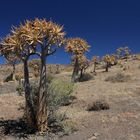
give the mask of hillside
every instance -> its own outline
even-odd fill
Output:
[[[73,94],[76,99],[68,106],[61,107],[59,111],[61,112],[65,112],[68,117],[68,121],[72,123],[70,124],[75,127],[77,131],[67,136],[57,138],[57,136],[53,139],[66,140],[139,140],[140,136],[140,60],[135,60],[130,60],[125,64],[128,69],[124,71],[119,65],[114,66],[110,68],[108,73],[103,71],[105,70],[100,67],[97,71],[97,75],[91,74],[95,76],[92,80],[81,82],[76,83]],[[7,121],[9,120],[13,122],[13,126],[15,121],[22,117],[23,113],[21,109],[18,109],[24,104],[24,97],[16,95],[15,89],[13,89],[13,93],[10,92],[11,90],[4,94],[0,94],[0,135],[2,140],[15,140],[15,137],[12,133],[8,133],[12,130],[14,134],[14,129],[9,126],[9,131],[5,133],[2,131],[8,122]],[[97,101],[104,102],[108,104],[110,108],[108,110],[94,111],[87,111],[87,108]],[[130,77],[125,81],[119,82],[105,81],[108,77],[117,75],[119,73],[123,73],[126,77]],[[70,68],[66,66],[62,66],[62,70],[60,74],[55,75],[56,78],[69,79],[71,74]],[[1,85],[9,88],[16,87],[18,83],[14,82],[3,83],[2,81]],[[6,66],[2,66],[0,70],[1,80],[3,75],[10,70],[5,70]],[[30,140],[36,139],[38,140],[47,139],[40,136],[32,136],[28,136]],[[93,65],[86,71],[91,72]],[[20,65],[17,70],[21,68]],[[121,63],[125,63],[124,61]]]

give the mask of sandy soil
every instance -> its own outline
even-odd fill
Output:
[[[115,66],[110,69],[108,73],[104,73],[102,69],[97,71],[97,75],[92,80],[85,82],[76,83],[74,93],[72,93],[76,96],[76,100],[68,107],[62,107],[61,110],[62,112],[68,110],[66,113],[70,120],[74,122],[78,130],[70,135],[59,138],[55,137],[54,139],[65,140],[140,140],[140,69],[137,67],[140,65],[140,61],[136,60],[132,60],[134,61],[129,62],[130,69],[126,71],[125,70],[125,74],[130,75],[131,79],[127,82],[119,83],[106,82],[105,80],[107,76],[114,75],[119,72],[124,73],[124,72],[119,66]],[[0,121],[15,120],[15,121],[22,117],[23,113],[19,108],[22,103],[24,102],[24,98],[15,94],[7,94],[3,95],[0,95]],[[87,106],[97,100],[104,100],[110,104],[110,110],[94,111],[90,112],[86,110]],[[2,128],[1,122],[0,127],[1,136],[0,140],[8,140],[21,139],[9,135],[5,135],[1,132]],[[42,137],[34,137],[32,136],[28,139],[38,140],[47,139]],[[58,77],[69,77],[70,73],[69,72],[58,75]]]

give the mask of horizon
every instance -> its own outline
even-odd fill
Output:
[[[93,55],[102,56],[106,54],[111,54],[115,52],[117,48],[127,45],[131,50],[133,54],[140,53],[140,43],[139,39],[140,33],[140,11],[139,7],[140,3],[138,0],[126,0],[122,1],[120,0],[112,2],[111,0],[89,0],[85,1],[81,0],[74,1],[74,0],[69,1],[61,0],[58,1],[54,0],[51,1],[47,0],[37,1],[29,0],[31,1],[24,0],[22,3],[16,0],[11,1],[13,2],[1,2],[0,17],[1,15],[0,30],[0,37],[2,38],[8,34],[9,34],[12,25],[18,26],[19,24],[24,22],[27,18],[29,20],[37,17],[40,18],[46,18],[47,20],[51,20],[61,25],[64,25],[64,30],[67,34],[67,37],[79,37],[84,39],[88,42],[91,47],[89,53],[88,51],[87,56],[90,60]],[[70,55],[66,53],[64,49],[62,48],[57,50],[56,54],[47,58],[47,62],[49,63],[70,64]],[[0,64],[4,64],[4,60],[1,56],[0,60]]]

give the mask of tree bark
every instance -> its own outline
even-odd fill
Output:
[[[106,72],[108,72],[109,63],[107,61],[106,66]]]
[[[80,74],[80,80],[83,76],[83,69],[81,69]]]
[[[48,117],[47,110],[47,90],[46,75],[46,57],[45,52],[46,51],[42,50],[41,57],[41,64],[40,79],[39,90],[38,101],[37,106],[38,104],[37,115],[37,123],[38,131],[43,132],[45,132],[48,128],[48,124],[47,115]]]
[[[79,70],[78,59],[76,58],[75,62],[72,76],[71,80],[72,82],[76,82],[76,81],[78,74]]]
[[[12,79],[15,80],[15,64],[12,64],[13,69],[12,73],[13,75]]]
[[[94,71],[92,72],[96,73],[96,62],[94,62]]]
[[[25,92],[26,106],[26,117],[28,126],[33,129],[36,129],[36,116],[34,106],[33,108],[30,92],[30,87],[29,78],[29,74],[27,60],[24,60],[23,64],[24,62],[24,84]]]

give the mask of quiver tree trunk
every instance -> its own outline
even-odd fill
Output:
[[[80,74],[80,79],[83,77],[83,73],[84,69],[81,69]]]
[[[26,118],[28,126],[32,129],[36,129],[36,118],[35,109],[32,104],[32,100],[30,90],[29,76],[28,65],[27,60],[22,61],[24,62],[24,84],[25,92],[26,106],[26,113],[25,111],[26,115]]]
[[[79,68],[78,59],[76,58],[74,66],[74,68],[71,81],[74,82],[76,82],[77,76],[78,78]]]
[[[13,69],[12,74],[13,78],[12,76],[12,79],[15,80],[15,64],[12,64]]]
[[[107,61],[106,64],[105,71],[108,72],[109,64]]]
[[[38,131],[43,132],[45,132],[48,128],[47,112],[47,90],[46,75],[46,57],[44,53],[44,51],[42,51],[41,58],[41,68],[40,77],[39,92],[38,99],[37,108],[38,106],[37,113],[37,123]]]
[[[94,62],[94,68],[93,72],[96,73],[96,62]]]

